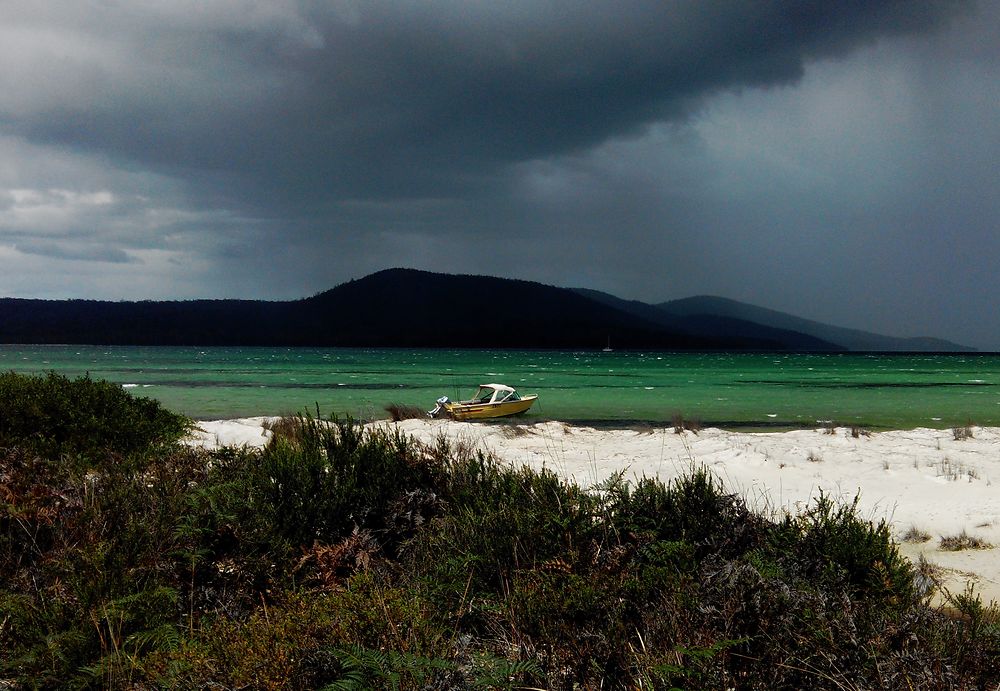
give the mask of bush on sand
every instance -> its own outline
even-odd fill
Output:
[[[859,519],[855,504],[839,505],[823,496],[801,514],[773,519],[752,512],[703,468],[667,484],[648,478],[631,485],[621,475],[587,490],[549,473],[510,467],[469,448],[419,445],[404,436],[343,421],[303,416],[262,450],[193,450],[160,444],[158,435],[126,454],[102,444],[45,458],[35,452],[37,439],[26,427],[7,435],[0,462],[0,679],[28,687],[317,688],[339,689],[592,688],[983,688],[1000,683],[1000,616],[971,593],[953,597],[948,616],[929,606],[884,526]],[[98,465],[78,463],[79,453],[89,454]]]

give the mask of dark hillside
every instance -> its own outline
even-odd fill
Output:
[[[292,334],[281,330],[280,325],[287,323],[288,315],[280,303],[228,300],[209,301],[127,302],[21,300],[8,298],[0,300],[0,343],[73,343],[151,345],[293,345]]]
[[[610,341],[615,349],[831,351],[842,350],[963,350],[962,346],[932,339],[896,339],[826,325],[719,298],[695,298],[654,306],[590,290],[570,290],[527,281],[480,276],[439,274],[407,269],[390,269],[351,281],[309,298],[282,302],[239,300],[108,302],[81,300],[58,301],[0,298],[0,343],[75,343],[127,345],[530,348],[600,349]]]
[[[703,338],[642,319],[566,290],[531,282],[480,276],[456,276],[393,268],[350,282],[302,302],[303,312],[315,319],[311,327],[323,342],[345,345],[598,348],[611,336],[619,348],[659,347],[688,349],[746,347],[747,343],[724,338]]]
[[[600,348],[610,336],[622,348],[705,349],[775,348],[780,344],[752,340],[705,338],[670,329],[593,301],[568,290],[528,282],[476,276],[453,276],[399,269],[383,271],[303,300],[284,302],[222,300],[117,302],[24,300],[9,298],[0,300],[0,343],[82,343],[132,345],[173,345],[455,347],[483,347]]]

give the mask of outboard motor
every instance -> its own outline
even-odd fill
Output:
[[[436,407],[432,410],[428,412],[429,417],[434,418],[443,410],[445,404],[450,403],[450,399],[446,396],[443,396],[436,400]]]

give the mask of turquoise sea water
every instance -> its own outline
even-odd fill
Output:
[[[89,346],[0,346],[0,371],[39,373],[51,370],[70,376],[87,374],[125,385],[135,394],[159,399],[167,408],[202,420],[301,412],[307,409],[361,418],[386,417],[384,407],[391,402],[431,408],[438,396],[467,397],[479,383],[498,382],[515,386],[522,394],[537,393],[541,397],[526,419],[555,419],[577,422],[619,424],[668,422],[675,413],[723,427],[812,427],[827,421],[878,428],[947,427],[963,424],[1000,425],[1000,355],[918,355],[601,352],[370,349],[114,347]]]

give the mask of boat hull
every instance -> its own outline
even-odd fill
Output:
[[[525,412],[533,405],[538,395],[530,395],[515,401],[508,401],[496,403],[449,403],[444,406],[449,415],[453,418],[460,421],[471,420],[487,419],[517,415]]]

